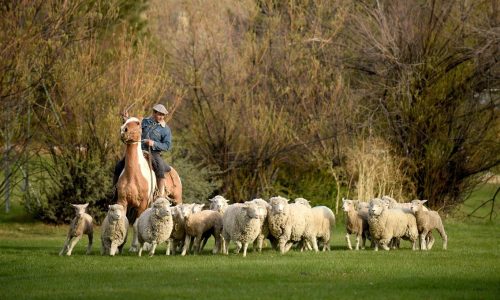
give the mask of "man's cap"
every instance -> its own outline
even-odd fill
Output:
[[[157,104],[153,106],[153,110],[163,114],[166,115],[168,114],[168,112],[164,105],[160,104]]]

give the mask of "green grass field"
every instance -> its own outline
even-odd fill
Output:
[[[343,222],[338,224],[334,234],[332,251],[327,253],[293,252],[282,255],[267,248],[262,254],[250,252],[245,259],[240,255],[219,256],[209,254],[211,243],[202,256],[164,256],[165,246],[160,246],[154,257],[138,257],[129,253],[114,257],[103,257],[99,255],[100,241],[99,229],[95,237],[93,255],[84,255],[87,240],[82,239],[75,248],[71,257],[59,257],[58,253],[64,241],[68,226],[53,227],[26,220],[19,208],[7,216],[2,211],[0,219],[0,299],[132,299],[136,298],[177,299],[189,298],[206,299],[338,299],[363,298],[412,299],[498,299],[500,295],[500,259],[499,250],[500,226],[496,218],[491,222],[486,219],[462,218],[490,196],[496,187],[486,185],[465,202],[456,215],[445,220],[446,229],[449,237],[448,250],[443,252],[440,236],[436,233],[435,248],[430,252],[411,251],[409,242],[402,242],[403,249],[392,251],[348,251],[345,247]],[[477,213],[483,214],[489,211],[490,205]]]

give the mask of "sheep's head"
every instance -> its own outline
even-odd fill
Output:
[[[178,209],[181,211],[179,211],[181,218],[185,219],[189,217],[192,213],[194,205],[195,204],[184,204]]]
[[[212,203],[210,205],[210,209],[222,213],[224,212],[228,205],[228,200],[223,197],[223,196],[218,195],[213,198],[208,200]]]
[[[153,208],[156,216],[160,218],[164,218],[170,215],[171,215],[170,201],[169,201],[165,198],[158,198],[153,204]]]
[[[419,211],[422,210],[422,207],[425,202],[427,202],[427,200],[412,200],[411,203],[411,211],[414,213]]]
[[[75,215],[79,217],[81,217],[86,211],[87,206],[88,208],[88,203],[84,203],[86,204],[70,204],[74,207],[75,211]]]
[[[248,217],[252,219],[262,219],[263,217],[261,209],[257,204],[249,202],[246,202],[243,206],[243,208],[245,211]]]
[[[369,212],[370,215],[376,216],[381,215],[385,208],[385,204],[384,203],[381,199],[375,198],[370,201]]]
[[[198,212],[202,211],[204,206],[206,205],[204,204],[193,204],[192,208],[192,212],[193,214]]]
[[[274,197],[270,198],[269,203],[271,206],[271,210],[273,214],[279,214],[284,213],[286,208],[288,205],[288,199],[278,196],[276,197]]]
[[[124,208],[122,205],[118,204],[113,204],[115,205],[109,205],[108,208],[108,215],[112,221],[116,221],[122,218],[123,215],[124,217]]]
[[[345,212],[353,211],[355,208],[355,202],[352,200],[347,199],[343,198],[342,201],[343,202],[342,206],[342,210]]]
[[[311,206],[309,202],[309,201],[304,198],[297,198],[293,201],[297,204],[300,204],[305,206],[309,208],[311,208]]]

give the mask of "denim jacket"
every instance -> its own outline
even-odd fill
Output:
[[[151,147],[151,151],[156,152],[166,151],[170,149],[172,144],[171,130],[166,123],[161,124],[156,122],[153,117],[148,117],[143,119],[141,125],[142,129],[142,133],[141,140],[149,139],[153,140],[155,144]],[[143,142],[142,145],[142,150],[148,150],[149,146]]]

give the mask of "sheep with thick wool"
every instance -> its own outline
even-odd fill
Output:
[[[303,241],[309,243],[317,253],[318,250],[315,227],[309,225],[313,223],[313,214],[311,209],[301,204],[297,204],[295,203],[289,204],[287,199],[279,196],[270,198],[269,203],[271,205],[271,209],[268,215],[268,221],[270,233],[278,240],[279,249],[282,254],[286,253],[290,249],[294,242],[298,242]]]
[[[170,203],[166,198],[158,198],[151,207],[145,210],[137,220],[135,225],[138,236],[139,247],[138,256],[141,256],[144,246],[146,242],[150,244],[149,251],[149,256],[153,256],[157,245],[165,242],[167,246],[166,255],[170,255],[170,238],[173,227],[173,222]]]
[[[237,255],[243,247],[243,257],[246,257],[248,245],[256,240],[261,232],[264,212],[261,207],[254,202],[249,202],[242,204],[233,204],[228,206],[222,218],[223,222],[223,226],[222,235],[224,239],[222,250],[223,254],[228,254],[228,250],[230,241],[233,240],[237,246],[235,252]]]
[[[259,217],[261,220],[261,230],[257,238],[253,243],[253,247],[254,251],[262,252],[263,243],[266,238],[270,240],[272,248],[275,249],[277,244],[276,239],[270,234],[267,216],[271,207],[268,202],[261,198],[257,198],[252,200],[244,202],[247,203],[255,203],[260,208],[260,212]]]
[[[434,239],[431,234],[429,242],[427,238],[430,232],[434,229],[438,231],[443,240],[443,249],[446,250],[447,248],[447,241],[448,239],[444,227],[442,220],[438,212],[429,210],[425,212],[423,204],[428,200],[413,200],[411,203],[411,210],[415,215],[420,241],[420,250],[430,250],[434,243]]]
[[[222,215],[218,212],[210,210],[204,210],[193,214],[189,209],[182,209],[185,225],[185,232],[186,234],[181,255],[185,256],[191,244],[191,240],[193,239],[194,249],[194,253],[196,254],[200,253],[201,249],[202,240],[211,236],[213,236],[215,240],[215,244],[212,253],[215,254],[219,252],[221,248],[222,219]]]
[[[355,250],[359,250],[360,243],[362,239],[361,249],[365,249],[365,244],[369,234],[368,215],[366,211],[366,216],[363,212],[363,208],[360,212],[356,207],[356,200],[345,199],[343,198],[342,210],[344,211],[345,217],[346,229],[346,233],[345,238],[349,249],[353,250],[350,239],[350,235],[353,234],[356,236],[356,243]]]
[[[85,233],[88,237],[89,242],[87,247],[86,254],[90,254],[91,252],[93,241],[93,219],[90,215],[86,213],[86,208],[88,207],[88,203],[84,204],[71,204],[75,210],[75,217],[71,220],[69,231],[66,239],[64,245],[59,254],[60,256],[66,254],[67,256],[71,256],[73,248],[78,242]]]
[[[385,251],[390,249],[389,244],[393,238],[398,238],[409,239],[412,243],[412,249],[417,250],[416,244],[418,237],[418,231],[415,216],[411,213],[406,212],[401,209],[387,209],[382,199],[375,198],[370,201],[369,217],[368,219],[370,234],[372,239],[375,244],[375,249],[377,252],[379,244]]]
[[[316,206],[311,208],[310,202],[306,199],[302,198],[297,198],[293,201],[297,204],[301,204],[305,206],[310,208],[313,215],[313,221],[311,224],[315,229],[318,246],[323,251],[330,250],[330,242],[331,234],[335,225],[335,216],[332,210],[326,206]]]
[[[101,255],[107,255],[114,256],[117,252],[121,253],[127,238],[128,229],[129,223],[126,214],[125,209],[122,205],[118,204],[108,205],[108,211],[106,216],[102,223],[101,228]]]

